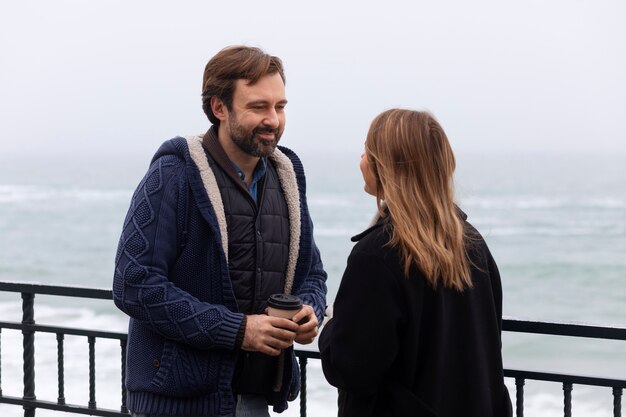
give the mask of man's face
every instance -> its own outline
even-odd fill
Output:
[[[285,107],[287,103],[285,96],[285,88],[282,78],[277,74],[263,76],[255,85],[248,85],[246,80],[237,80],[233,97],[232,110],[228,111],[225,126],[232,141],[246,154],[257,157],[270,155],[276,147],[284,130],[285,124]]]

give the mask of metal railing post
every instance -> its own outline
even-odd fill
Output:
[[[121,394],[122,392],[121,413],[129,413],[127,406],[127,393],[125,384],[126,372],[126,358],[127,340],[125,339],[120,341],[121,349],[121,385],[122,389]]]
[[[2,396],[2,356],[1,352],[2,332],[2,328],[0,328],[0,396]]]
[[[56,337],[57,339],[57,350],[58,372],[58,396],[57,403],[61,405],[65,405],[64,388],[64,333],[57,333]]]
[[[34,340],[34,330],[29,327],[35,325],[34,314],[34,293],[22,293],[22,325],[25,326],[22,331],[23,337],[23,381],[24,385],[23,390],[23,400],[28,401],[32,401],[36,400],[35,391],[35,363]],[[24,405],[24,417],[35,417],[35,407]]]
[[[306,391],[307,363],[308,359],[303,356],[299,358],[300,372],[301,379],[300,402],[300,417],[306,417],[307,412],[306,397]]]
[[[621,401],[623,389],[619,387],[613,387],[613,395],[614,399],[613,404],[613,416],[616,417],[621,417]]]
[[[96,408],[95,383],[95,337],[89,335],[88,339],[89,349],[89,398],[88,407],[92,409]]]
[[[524,413],[524,392],[525,378],[515,378],[516,388],[516,417],[523,417]]]
[[[563,383],[564,399],[564,417],[571,417],[571,405],[572,396],[571,398],[572,393],[573,385],[572,383],[565,382]]]
[[[2,396],[2,356],[1,351],[2,333],[2,328],[0,328],[0,396]]]

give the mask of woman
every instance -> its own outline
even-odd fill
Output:
[[[512,415],[511,404],[504,382],[501,353],[502,290],[498,270],[485,242],[454,203],[453,180],[455,160],[447,138],[439,123],[428,113],[393,108],[375,117],[370,127],[360,165],[365,183],[365,191],[376,197],[379,218],[372,227],[351,239],[357,242],[352,251],[334,303],[334,316],[326,325],[320,337],[320,349],[324,374],[330,383],[339,388],[339,416],[396,416],[483,417]]]

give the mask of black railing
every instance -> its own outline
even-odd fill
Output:
[[[1,343],[2,329],[10,329],[21,330],[23,337],[23,397],[4,396],[0,385],[0,403],[20,405],[24,408],[24,417],[34,417],[37,408],[100,416],[128,416],[128,410],[126,406],[126,392],[124,384],[126,347],[127,335],[122,333],[88,330],[55,326],[40,325],[36,324],[34,316],[34,305],[35,295],[48,295],[106,300],[112,300],[112,292],[108,290],[31,284],[0,282],[0,292],[21,293],[22,303],[22,322],[10,322],[0,321],[0,347]],[[98,408],[96,401],[95,372],[95,347],[96,339],[107,339],[120,340],[121,362],[120,411]],[[64,340],[67,335],[86,337],[89,359],[89,398],[86,406],[82,405],[67,404],[65,399]],[[35,392],[35,345],[34,341],[36,332],[43,333],[56,334],[57,350],[58,397],[56,402],[37,399]],[[2,358],[0,349],[0,384],[2,380]]]
[[[126,342],[128,336],[124,333],[86,330],[66,327],[39,325],[35,323],[34,310],[35,294],[106,300],[112,300],[111,290],[0,282],[0,292],[20,293],[22,300],[22,322],[12,322],[0,321],[0,403],[11,404],[24,407],[24,417],[34,417],[37,408],[100,416],[128,416],[129,412],[126,405],[125,374]],[[526,380],[548,381],[563,384],[563,413],[565,417],[571,417],[572,393],[574,385],[594,386],[611,388],[613,396],[613,417],[621,417],[621,401],[623,390],[626,386],[626,380],[510,369],[505,369],[505,376],[515,380],[516,392],[515,408],[517,417],[524,417],[524,386]],[[119,411],[97,407],[95,383],[96,379],[95,346],[97,339],[111,339],[120,341],[121,370]],[[89,395],[86,405],[67,404],[65,396],[64,339],[66,335],[78,336],[86,338],[89,361]],[[626,341],[626,328],[608,327],[561,323],[552,323],[504,319],[503,330],[511,332],[578,337]],[[36,332],[55,334],[57,343],[57,358],[58,396],[56,401],[43,400],[37,399],[35,392],[35,336]],[[22,330],[23,338],[23,397],[2,395],[2,329]],[[306,392],[308,359],[320,359],[319,352],[296,350],[299,361],[302,384],[300,398],[300,415],[305,417],[307,413],[307,399]]]
[[[626,386],[626,379],[615,379],[553,373],[506,369],[504,373],[506,377],[514,378],[516,387],[516,417],[524,417],[524,386],[526,380],[532,380],[562,383],[564,399],[563,407],[565,417],[571,417],[573,385],[582,385],[612,388],[613,400],[613,417],[621,417],[621,401],[623,390]],[[599,326],[564,323],[558,323],[531,321],[524,321],[506,318],[503,322],[503,330],[511,332],[557,336],[581,337],[594,339],[626,341],[626,328]]]

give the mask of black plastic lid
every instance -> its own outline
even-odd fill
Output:
[[[279,309],[288,310],[295,310],[300,309],[302,305],[302,301],[297,296],[288,294],[272,294],[268,299],[268,306]]]

